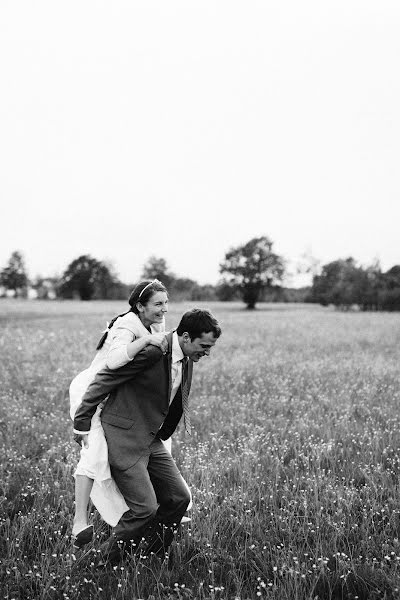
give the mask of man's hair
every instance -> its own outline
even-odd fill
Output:
[[[221,328],[217,320],[209,311],[204,309],[195,308],[184,313],[177,328],[177,332],[178,336],[182,335],[186,331],[189,335],[191,340],[201,337],[203,333],[207,333],[212,332],[215,338],[219,338],[221,334]]]

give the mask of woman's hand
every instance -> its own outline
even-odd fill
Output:
[[[88,434],[78,434],[74,433],[73,438],[75,442],[76,442],[82,447],[87,448],[85,449],[89,448],[89,443]]]
[[[168,349],[168,344],[165,333],[161,332],[157,333],[155,333],[150,335],[146,337],[148,344],[150,344],[160,348],[164,355],[167,351]]]

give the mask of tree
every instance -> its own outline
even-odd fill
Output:
[[[0,284],[4,286],[6,289],[14,291],[16,296],[23,295],[28,283],[28,279],[25,267],[24,259],[22,253],[18,251],[14,251],[11,255],[7,265],[0,273]]]
[[[377,310],[380,304],[379,295],[379,288],[381,285],[381,276],[379,263],[376,263],[365,269],[357,265],[353,257],[336,260],[326,264],[322,268],[320,275],[314,276],[312,288],[310,294],[311,301],[318,302],[324,305],[332,304],[337,307],[343,309],[349,309],[352,305],[357,305],[363,310]]]
[[[349,308],[351,305],[359,303],[359,295],[356,290],[360,287],[358,279],[360,274],[353,258],[335,260],[322,266],[321,274],[314,276],[311,293],[313,300],[325,306],[332,304],[338,307],[345,308]]]
[[[143,267],[142,275],[143,279],[157,279],[163,283],[167,289],[170,288],[175,279],[175,275],[170,271],[166,261],[164,258],[160,258],[155,256],[151,256],[148,260]]]
[[[216,287],[216,295],[219,301],[227,302],[239,299],[239,293],[237,287],[225,279],[227,278],[222,278],[224,279],[220,280]]]
[[[215,288],[211,285],[199,285],[196,281],[189,278],[182,278],[178,277],[173,282],[171,288],[171,296],[174,301],[182,301],[186,300],[193,301],[210,301],[216,299]]]
[[[367,267],[363,272],[363,276],[361,279],[360,294],[361,307],[363,311],[372,310],[381,310],[381,291],[384,287],[384,282],[380,264],[377,259],[373,264]]]
[[[268,237],[264,236],[258,238],[254,238],[245,244],[232,249],[226,253],[224,261],[220,264],[220,273],[225,276],[226,281],[237,288],[241,293],[243,300],[246,304],[248,309],[254,309],[264,289],[281,281],[285,271],[284,259],[271,251],[273,244]]]
[[[382,287],[380,291],[380,295],[381,305],[383,310],[394,311],[400,310],[400,265],[395,265],[385,273],[382,276]]]
[[[171,296],[175,302],[192,299],[193,292],[198,285],[195,281],[189,278],[182,278],[178,277],[173,280],[173,284],[169,286],[169,291]]]
[[[82,255],[70,263],[61,278],[60,283],[60,295],[65,298],[72,298],[78,295],[81,300],[89,300],[93,298],[112,298],[115,286],[120,284],[104,263],[95,259],[88,255]]]

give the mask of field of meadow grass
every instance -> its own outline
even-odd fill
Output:
[[[0,300],[0,471],[0,599],[14,600],[159,599],[244,599],[263,598],[278,600],[329,599],[394,599],[400,597],[400,410],[400,314],[342,313],[316,306],[294,305],[261,305],[253,312],[244,311],[241,304],[219,303],[207,305],[221,322],[223,333],[211,355],[196,365],[191,396],[193,435],[188,438],[181,427],[174,437],[173,454],[191,488],[194,500],[190,526],[186,526],[174,544],[170,562],[151,557],[132,560],[101,573],[93,568],[93,555],[109,531],[94,513],[92,517],[97,536],[88,553],[73,554],[70,539],[73,510],[73,473],[80,451],[73,439],[68,410],[67,388],[73,376],[88,365],[105,322],[125,309],[125,302],[50,302]],[[181,313],[194,304],[172,305],[166,322],[169,329],[177,325]]]

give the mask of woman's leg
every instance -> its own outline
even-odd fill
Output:
[[[108,454],[106,442],[100,419],[101,409],[102,408],[98,407],[95,414],[92,418],[86,446],[82,444],[80,458],[74,475],[75,479],[75,513],[72,532],[74,537],[82,530],[88,527],[88,504],[94,481],[98,479],[103,480],[111,477],[108,461]]]
[[[93,486],[93,479],[92,479],[85,475],[77,475],[75,477],[75,513],[72,532],[73,535],[77,535],[77,533],[88,526],[88,506],[90,494]]]

